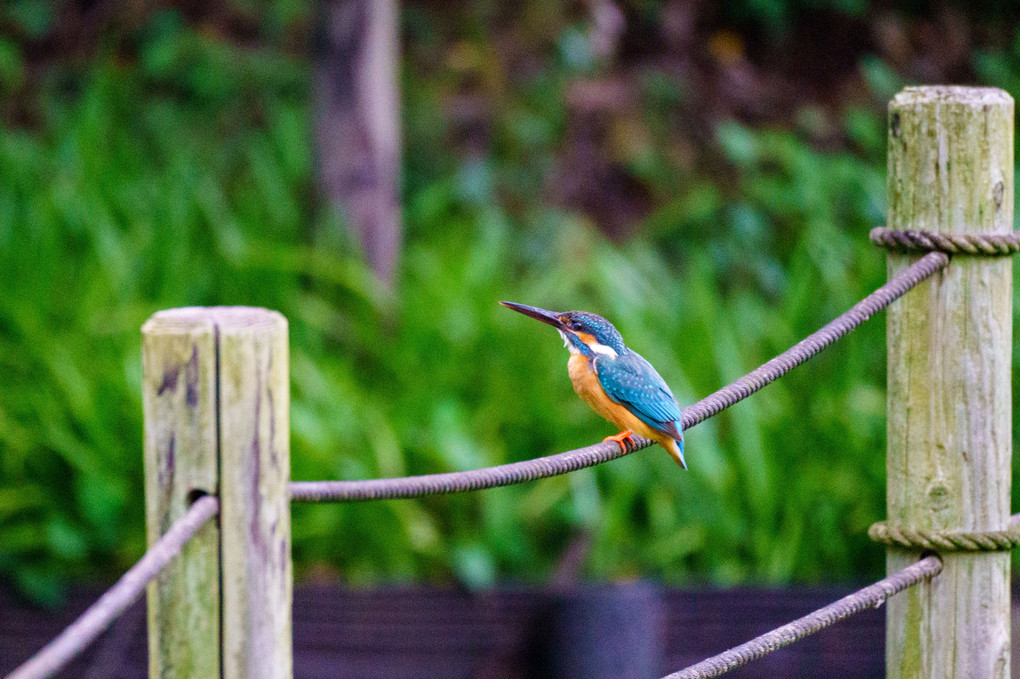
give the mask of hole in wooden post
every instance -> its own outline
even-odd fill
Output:
[[[186,505],[189,507],[201,498],[209,494],[209,493],[201,489],[193,489],[187,493],[186,498]]]

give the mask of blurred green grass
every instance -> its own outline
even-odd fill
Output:
[[[582,215],[537,199],[565,120],[563,65],[549,64],[500,107],[491,153],[468,160],[443,153],[444,122],[432,83],[411,68],[404,71],[406,246],[394,294],[385,291],[364,267],[335,216],[313,203],[308,64],[280,51],[241,49],[187,27],[171,11],[149,23],[137,62],[109,53],[53,75],[38,86],[42,119],[36,129],[0,129],[0,577],[37,599],[51,602],[68,580],[113,577],[144,551],[139,326],[157,309],[188,305],[245,304],[279,309],[291,322],[293,479],[366,478],[458,470],[519,460],[589,444],[615,432],[575,398],[565,372],[566,355],[553,332],[497,306],[500,299],[603,313],[666,377],[682,404],[692,402],[747,372],[826,322],[885,280],[884,255],[867,244],[867,231],[884,218],[885,123],[880,107],[850,109],[839,122],[850,142],[844,149],[820,151],[810,139],[817,112],[809,110],[788,129],[753,129],[728,120],[716,125],[714,141],[731,181],[691,168],[679,172],[656,135],[668,125],[669,93],[650,75],[643,124],[653,140],[631,161],[658,205],[631,239],[611,243]],[[884,323],[877,318],[787,378],[689,432],[687,474],[657,448],[570,476],[461,496],[362,505],[298,506],[293,511],[294,554],[299,576],[328,573],[354,584],[413,579],[482,586],[503,578],[542,582],[578,533],[592,536],[583,575],[598,578],[656,577],[678,584],[839,580],[878,575],[885,556],[864,534],[884,512]],[[991,83],[1020,83],[1020,42],[1012,52],[981,54],[982,75]],[[868,63],[876,81],[898,88],[880,63]],[[4,77],[17,83],[17,58]]]

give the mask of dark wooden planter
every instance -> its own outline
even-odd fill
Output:
[[[450,589],[410,588],[359,590],[319,586],[296,586],[294,601],[294,663],[296,679],[466,678],[479,679],[658,677],[719,652],[798,617],[851,591],[853,587],[715,590],[670,590],[646,583],[587,585],[558,590],[514,587],[472,593]],[[729,674],[733,677],[813,677],[870,678],[884,675],[884,610],[866,611],[797,644]],[[0,677],[6,674],[51,639],[102,592],[97,586],[72,590],[64,606],[52,611],[35,608],[0,587]],[[144,602],[139,602],[60,677],[68,679],[145,679],[147,657]]]

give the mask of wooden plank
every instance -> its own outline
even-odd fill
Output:
[[[220,345],[220,419],[223,634],[223,679],[287,679],[292,676],[292,573],[290,549],[289,452],[289,383],[287,323],[283,315],[265,310],[238,307],[214,309]]]
[[[185,511],[197,492],[216,494],[218,479],[217,438],[216,335],[213,321],[205,309],[177,309],[155,313],[142,327],[145,487],[147,538],[151,546]],[[218,677],[220,673],[219,634],[220,627],[219,532],[217,522],[209,522],[195,535],[178,558],[171,562],[148,588],[149,672],[151,679],[168,679],[176,677]]]
[[[888,519],[901,526],[930,530],[1005,530],[1010,510],[1011,442],[1012,259],[955,256],[945,270],[893,304],[888,311]],[[1013,99],[1003,91],[989,88],[921,87],[905,89],[892,100],[889,111],[889,227],[960,233],[1010,232],[1013,227]],[[948,677],[1009,677],[1010,627],[1009,552],[992,553],[950,553],[942,555],[946,567],[939,576],[890,600],[887,615],[887,676],[891,678]],[[886,562],[890,573],[916,560],[918,554],[890,548]],[[888,260],[890,277],[917,257],[891,253]]]

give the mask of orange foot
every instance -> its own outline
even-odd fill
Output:
[[[634,447],[635,444],[633,431],[629,430],[625,430],[616,435],[607,437],[602,441],[616,441],[620,446],[622,451],[626,452]]]

